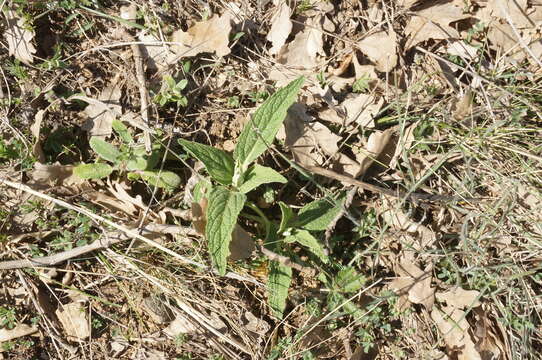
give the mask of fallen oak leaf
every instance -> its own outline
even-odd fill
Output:
[[[10,9],[5,12],[7,23],[7,28],[4,33],[4,37],[8,43],[8,51],[9,55],[14,57],[29,66],[33,61],[33,54],[36,53],[36,49],[31,42],[35,35],[34,30],[30,24],[28,24],[24,18],[18,16],[15,11]]]
[[[292,29],[293,25],[290,19],[291,9],[285,1],[277,5],[275,14],[271,20],[271,28],[266,38],[266,39],[272,43],[272,47],[268,50],[271,55],[277,54],[285,43]]]
[[[398,57],[397,54],[397,43],[398,39],[394,31],[387,32],[383,31],[379,31],[366,37],[357,43],[357,46],[361,51],[365,55],[374,63],[376,64],[376,70],[383,72],[390,72],[397,64]]]
[[[172,48],[179,57],[192,57],[204,52],[215,53],[220,57],[228,55],[231,51],[228,45],[229,41],[229,36],[231,29],[231,18],[229,13],[225,13],[221,16],[215,15],[209,19],[204,21],[198,22],[186,32],[179,30],[175,31],[172,36],[172,41],[176,43]]]
[[[430,6],[415,12],[405,28],[405,33],[409,38],[405,47],[405,50],[427,40],[432,39],[439,40],[453,38],[460,38],[459,34],[457,30],[450,26],[450,23],[470,17],[469,14],[464,14],[463,9],[464,5],[462,0],[454,0],[449,2],[441,3],[434,5],[430,3]]]

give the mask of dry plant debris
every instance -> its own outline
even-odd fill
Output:
[[[542,4],[539,0],[347,1],[140,1],[11,1],[1,3],[0,105],[0,359],[59,358],[144,359],[539,359],[542,355],[542,137]]]

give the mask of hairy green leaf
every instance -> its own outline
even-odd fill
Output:
[[[112,126],[113,130],[117,133],[124,143],[129,144],[133,142],[133,139],[131,134],[127,127],[120,121],[116,119],[115,118],[112,122]]]
[[[362,286],[366,283],[366,278],[362,275],[357,273],[353,267],[345,267],[339,271],[333,282],[333,289],[340,292],[351,293],[360,290]]]
[[[286,302],[288,295],[288,290],[290,286],[292,278],[292,269],[275,261],[270,261],[269,267],[268,290],[268,301],[274,315],[279,318],[282,318],[286,306]]]
[[[278,202],[281,212],[281,219],[279,228],[278,233],[281,234],[289,227],[295,215],[293,211],[288,205],[281,201]]]
[[[153,171],[142,171],[139,173],[142,179],[147,182],[151,185],[166,189],[168,190],[172,190],[178,187],[181,183],[181,178],[176,174],[170,171],[161,171],[155,170]]]
[[[234,152],[234,157],[240,165],[242,172],[246,170],[251,162],[258,158],[267,148],[273,141],[280,127],[286,116],[288,108],[293,104],[301,87],[305,81],[304,77],[300,77],[276,92],[265,101],[256,111],[251,119],[245,126],[239,137],[238,143]]]
[[[243,208],[246,200],[246,195],[238,192],[233,192],[222,186],[218,186],[211,191],[208,198],[207,217],[207,222],[205,230],[211,258],[218,270],[220,275],[224,275],[226,272],[227,259],[230,252],[229,247],[232,237],[232,232],[237,222],[238,215]]]
[[[211,177],[218,182],[224,185],[228,185],[231,184],[234,171],[234,160],[229,154],[219,149],[206,145],[182,139],[177,140],[187,151],[189,153],[203,163]]]
[[[243,182],[239,188],[239,191],[243,193],[247,193],[251,191],[259,186],[263,184],[275,182],[286,183],[287,179],[279,173],[271,168],[256,164],[251,167],[248,170],[245,174]]]
[[[116,162],[120,154],[119,150],[113,145],[105,141],[98,137],[91,137],[89,144],[92,149],[101,157],[106,160],[113,162]]]
[[[313,236],[306,230],[296,230],[290,236],[285,237],[284,242],[289,243],[297,242],[299,244],[308,248],[309,252],[310,251],[326,264],[328,261],[328,257],[325,252],[323,245]]]
[[[341,210],[344,199],[335,200],[327,198],[322,198],[305,205],[298,213],[297,225],[307,230],[316,231],[326,230],[327,227],[339,213]]]
[[[86,179],[99,179],[104,178],[110,175],[113,169],[110,165],[103,163],[92,163],[90,164],[81,164],[77,166],[73,169],[73,173],[81,178]]]

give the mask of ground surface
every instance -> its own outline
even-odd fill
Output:
[[[542,355],[542,40],[542,3],[536,0],[370,1],[171,1],[2,1],[0,64],[0,359],[539,359]],[[209,161],[198,162],[180,138],[232,152],[251,116],[270,96],[299,76],[306,77],[274,141],[267,142],[256,162],[281,174],[249,192],[237,222],[219,225],[227,239],[235,225],[225,276],[220,276],[208,229],[225,215],[210,201],[211,187],[237,191],[236,185],[209,179]],[[267,114],[270,120],[282,110],[277,107]]]

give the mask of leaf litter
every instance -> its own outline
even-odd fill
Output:
[[[211,53],[225,61],[234,61],[235,56],[246,56],[241,47],[250,48],[255,30],[263,45],[258,45],[259,54],[270,54],[274,59],[250,60],[250,67],[234,62],[241,69],[250,69],[247,74],[234,71],[235,81],[224,75],[220,81],[232,91],[248,92],[264,83],[271,79],[279,87],[301,74],[307,74],[311,82],[297,103],[290,108],[279,138],[284,141],[285,154],[301,165],[317,165],[344,174],[384,183],[393,189],[414,183],[421,189],[434,192],[449,189],[446,172],[430,174],[436,164],[444,162],[446,171],[454,172],[454,160],[440,153],[431,153],[445,132],[426,105],[448,102],[449,113],[443,115],[447,127],[459,124],[467,129],[476,126],[483,88],[460,73],[480,62],[477,72],[487,71],[492,60],[482,41],[503,60],[503,66],[517,66],[528,61],[534,74],[541,50],[539,28],[542,16],[539,3],[524,0],[515,2],[472,2],[468,8],[461,0],[440,2],[398,1],[396,9],[409,10],[397,18],[378,2],[368,1],[369,9],[347,9],[340,4],[314,2],[298,5],[279,0],[267,5],[270,17],[267,28],[255,26],[245,28],[241,46],[230,43],[232,30],[243,26],[254,9],[231,2],[221,17],[207,10],[196,15],[187,10],[181,16],[188,19],[186,32],[175,25],[166,32],[137,32],[150,74],[159,74],[176,65],[176,60],[190,56],[195,63],[202,60],[202,53]],[[397,307],[433,319],[434,329],[425,329],[421,323],[403,321],[429,334],[437,330],[443,342],[435,345],[422,340],[404,347],[415,355],[417,346],[436,346],[435,356],[465,359],[484,358],[483,351],[503,356],[509,349],[501,341],[505,332],[482,307],[492,307],[489,299],[470,283],[452,287],[440,277],[442,255],[439,251],[455,244],[451,238],[468,218],[459,210],[440,209],[438,213],[425,204],[405,205],[401,200],[376,199],[368,192],[359,192],[352,204],[361,204],[361,209],[351,205],[335,225],[328,241],[336,241],[333,234],[343,231],[350,210],[375,211],[377,224],[382,226],[381,256],[368,259],[367,264],[384,267],[392,278],[386,286],[397,294]],[[56,117],[56,108],[43,119],[44,109],[38,109],[31,131],[34,137],[34,155],[39,161],[23,173],[28,184],[52,193],[78,195],[104,207],[120,221],[156,221],[162,224],[181,219],[155,204],[155,193],[150,197],[121,176],[94,183],[72,183],[72,162],[45,163],[48,115]],[[120,106],[121,97],[130,96],[130,85],[121,77],[109,77],[95,99],[90,96],[71,97],[89,103],[82,114],[87,121],[84,127],[90,135],[111,136],[111,120],[121,118],[141,130],[148,125],[137,122],[138,115]],[[275,324],[269,349],[277,345],[275,338],[293,335],[291,318],[285,318],[286,327],[272,321],[270,310],[247,303],[237,314],[221,314],[215,325],[225,334],[237,325],[247,331],[247,344],[256,341],[258,348]],[[36,33],[12,11],[8,17],[12,24],[4,34],[11,56],[27,64],[35,62]],[[239,259],[255,259],[253,235],[259,226],[248,221],[232,224],[228,266],[237,269]],[[540,206],[535,186],[522,184],[518,189],[518,204],[510,210],[519,220],[514,226],[527,228],[536,233],[536,211]],[[162,323],[164,333],[173,339],[180,334],[201,336],[202,332],[188,325],[188,316],[179,313],[175,320]],[[186,198],[183,206],[192,208],[192,225],[198,233],[205,234],[206,220],[206,203]],[[276,302],[285,301],[272,312],[290,311],[299,301],[286,291]],[[63,330],[68,337],[88,339],[87,329],[80,326],[70,329],[67,322],[61,320]],[[321,345],[322,351],[335,359],[353,352],[347,345],[342,349]],[[129,353],[133,344],[111,341],[111,350],[118,355]],[[302,198],[317,195],[310,186],[293,197],[292,203],[303,205]],[[134,6],[122,9],[119,16],[130,21],[139,21]],[[415,49],[427,47],[434,53],[460,64],[447,64]],[[303,288],[294,271],[292,277],[285,271],[295,293]],[[270,187],[281,200],[290,184]],[[427,112],[427,116],[403,122],[402,110],[407,117],[418,112]],[[74,312],[69,322],[88,323],[90,319]],[[223,284],[219,282],[204,290],[216,297]],[[483,32],[465,31],[478,20],[483,21]],[[486,189],[497,197],[502,190],[501,185],[489,184]],[[393,354],[391,341],[377,348],[383,354]],[[403,100],[406,96],[407,107],[395,113],[394,107]],[[34,210],[31,221],[17,221],[26,227],[40,217]],[[314,343],[324,343],[333,335],[326,333]],[[195,106],[201,117],[207,116],[208,109]],[[355,240],[363,243],[377,236],[372,234]],[[300,342],[307,348],[313,344],[308,336]],[[146,348],[136,353],[160,356]],[[306,257],[296,249],[293,255],[307,262]],[[506,234],[510,240],[517,247],[517,236]],[[503,109],[486,106],[498,116]],[[350,22],[335,21],[346,13]],[[246,298],[223,301],[228,306]],[[198,291],[182,289],[190,297]],[[422,135],[432,126],[433,136]],[[244,112],[243,107],[223,112]],[[473,147],[469,137],[462,145]],[[222,116],[211,118],[214,122],[223,121]],[[368,251],[355,252],[367,258]],[[207,284],[201,280],[198,284],[202,290]],[[357,298],[351,304],[362,307]],[[437,73],[426,82],[423,77]],[[258,162],[269,163],[268,157]],[[220,96],[230,96],[226,90]]]

